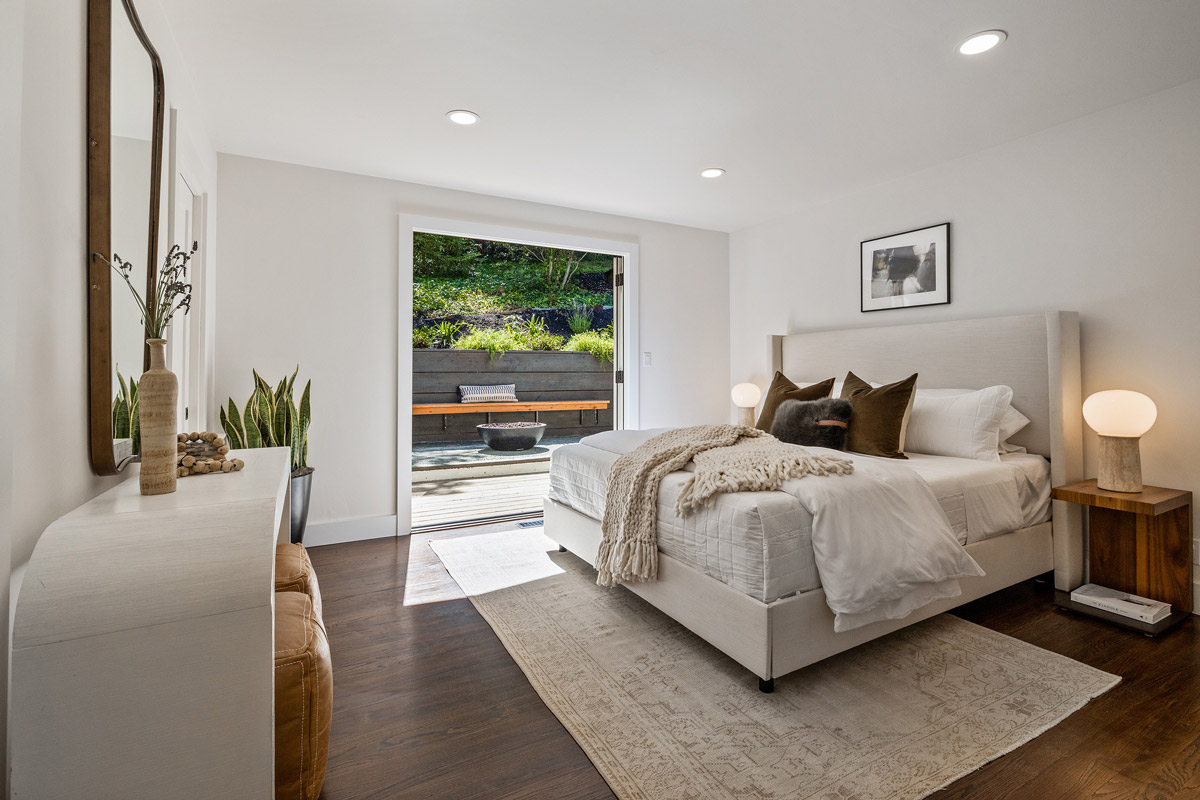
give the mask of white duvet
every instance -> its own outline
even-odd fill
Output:
[[[959,578],[984,575],[982,569],[959,544],[944,513],[928,484],[904,463],[829,450],[829,454],[852,459],[856,471],[850,476],[810,477],[786,481],[779,490],[791,495],[813,516],[812,541],[814,557],[828,605],[835,615],[835,632],[850,630],[879,620],[900,618],[935,600],[960,595]],[[660,431],[616,431],[587,437],[590,446],[619,453],[627,452]]]

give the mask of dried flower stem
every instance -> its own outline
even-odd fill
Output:
[[[95,254],[111,267],[122,277],[135,299],[149,339],[161,339],[175,313],[182,309],[185,317],[190,308],[192,285],[184,282],[187,276],[187,265],[198,248],[198,242],[193,242],[191,249],[185,252],[178,244],[172,247],[159,271],[155,285],[155,293],[148,306],[130,280],[133,265],[114,253],[112,262],[99,253]]]

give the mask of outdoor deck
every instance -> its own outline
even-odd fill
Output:
[[[412,500],[412,526],[418,528],[522,514],[541,513],[543,500],[549,489],[549,472],[539,473],[430,481],[417,480],[421,473],[414,473]]]
[[[419,471],[473,467],[497,467],[535,462],[548,462],[552,451],[562,446],[580,441],[578,436],[566,437],[546,437],[535,447],[527,451],[509,452],[497,451],[483,446],[481,441],[449,443],[413,443],[412,464],[415,481]]]
[[[486,447],[479,440],[463,443],[413,443],[413,528],[420,528],[541,512],[541,501],[550,489],[550,455],[562,446],[576,443],[581,437],[547,437],[531,450],[504,452]]]
[[[436,526],[491,518],[540,512],[549,486],[549,461],[551,453],[558,448],[578,441],[579,437],[544,438],[538,446],[527,451],[503,452],[484,447],[479,443],[418,443],[413,445],[413,480],[412,523],[414,527]]]

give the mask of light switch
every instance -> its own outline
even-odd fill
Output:
[[[651,366],[652,362],[652,355],[650,351],[644,351],[642,355],[642,366]]]

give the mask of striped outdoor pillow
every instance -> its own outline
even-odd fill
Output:
[[[515,383],[505,385],[477,386],[458,386],[461,403],[504,402],[516,402]]]

